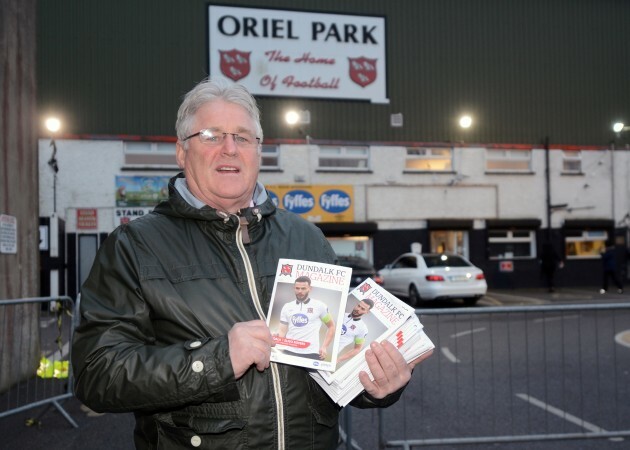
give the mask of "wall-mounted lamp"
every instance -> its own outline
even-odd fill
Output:
[[[622,132],[630,130],[630,126],[626,126],[623,122],[618,122],[614,123],[612,128],[614,132],[618,134]]]
[[[296,111],[298,110],[289,110],[285,115],[285,121],[290,125],[300,124],[303,125],[310,124],[311,120],[310,119],[310,111],[306,110]]]
[[[470,128],[472,126],[473,120],[471,116],[469,115],[464,115],[460,117],[459,122],[460,127],[466,129]]]

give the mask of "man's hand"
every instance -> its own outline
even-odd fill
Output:
[[[402,355],[391,342],[385,341],[381,343],[372,342],[369,349],[365,353],[367,363],[374,378],[373,382],[365,371],[360,371],[359,376],[360,380],[367,393],[377,399],[381,399],[405,386],[409,381],[411,377],[411,372],[414,366],[430,356],[432,351],[426,353],[415,360],[408,364]]]
[[[319,359],[324,361],[327,356],[327,350],[325,347],[321,347],[319,351]]]
[[[228,338],[230,358],[236,380],[242,377],[251,366],[255,365],[257,370],[262,371],[269,367],[270,359],[271,347],[275,345],[269,329],[264,321],[260,320],[236,323],[228,333]]]

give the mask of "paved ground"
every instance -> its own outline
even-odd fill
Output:
[[[132,438],[134,420],[132,414],[97,414],[82,406],[76,399],[72,398],[64,402],[63,407],[78,424],[79,428],[73,428],[55,408],[37,408],[0,419],[0,449],[54,450],[58,449],[69,450],[100,450],[111,449],[122,450],[133,449]],[[539,289],[513,290],[494,290],[489,292],[487,296],[480,300],[478,307],[508,305],[524,305],[552,303],[567,303],[601,301],[606,302],[619,302],[630,301],[630,292],[622,294],[613,293],[599,294],[598,288],[587,289],[560,289],[552,293]],[[434,304],[437,307],[461,307],[454,302]],[[26,422],[30,419],[35,419],[35,425],[27,426]],[[560,445],[556,448],[571,448]]]

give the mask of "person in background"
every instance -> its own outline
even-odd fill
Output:
[[[172,449],[185,448],[216,449],[330,449],[338,447],[338,408],[303,368],[269,362],[273,338],[265,322],[279,257],[335,264],[335,253],[319,229],[296,214],[276,208],[262,185],[258,181],[263,133],[256,101],[244,87],[217,80],[204,80],[187,93],[177,113],[176,159],[183,172],[169,180],[169,198],[157,206],[153,212],[117,228],[103,243],[81,292],[80,321],[73,338],[72,357],[76,397],[96,412],[134,412],[136,422],[134,436],[136,449]],[[374,379],[364,372],[358,375],[365,391],[353,401],[356,407],[385,407],[397,401],[421,358],[408,364],[391,342],[372,343],[365,357]]]
[[[547,242],[542,247],[540,263],[541,263],[541,274],[549,292],[555,292],[555,274],[558,268],[564,267],[564,263],[556,251],[551,243]]]
[[[612,279],[613,283],[617,286],[617,291],[619,294],[623,293],[623,285],[620,280],[618,274],[616,260],[615,249],[614,245],[608,245],[603,252],[601,256],[602,262],[602,287],[600,290],[600,294],[604,294],[607,292],[609,280]]]

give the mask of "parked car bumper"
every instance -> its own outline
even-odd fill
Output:
[[[423,300],[449,299],[454,298],[479,298],[486,294],[487,290],[487,285],[485,282],[472,284],[460,285],[456,285],[434,282],[436,283],[418,286],[418,292]]]

